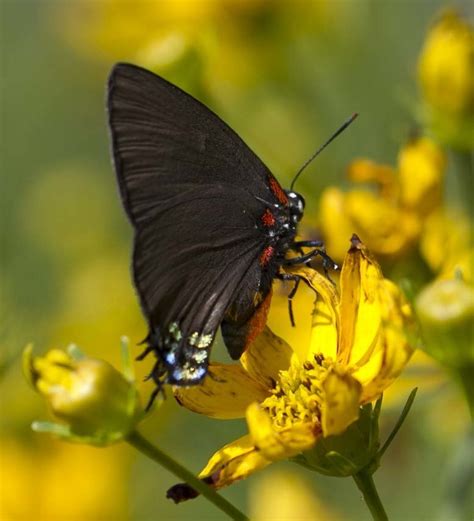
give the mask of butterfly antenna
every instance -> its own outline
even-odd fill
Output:
[[[339,129],[320,147],[316,151],[302,166],[298,171],[295,176],[290,186],[290,190],[292,191],[297,179],[300,175],[313,160],[339,135],[358,117],[358,113],[354,113],[349,119],[345,121]]]

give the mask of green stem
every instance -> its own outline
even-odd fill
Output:
[[[473,182],[474,154],[472,151],[466,151],[454,150],[454,160],[456,165],[457,175],[459,182],[459,187],[461,191],[461,196],[464,197],[464,204],[468,213],[469,211],[472,218],[473,204]]]
[[[474,374],[474,366],[470,364],[463,367],[458,368],[456,372],[467,402],[471,416],[471,420],[474,421],[474,384],[473,380]]]
[[[388,521],[388,517],[385,511],[375,486],[372,475],[367,469],[362,469],[361,471],[353,475],[353,477],[357,486],[362,493],[365,501],[372,515],[373,521]]]
[[[176,476],[179,479],[185,482],[198,492],[233,520],[238,521],[250,521],[247,517],[235,507],[220,495],[211,487],[205,483],[188,470],[147,440],[138,431],[134,431],[127,436],[126,440],[140,452],[160,465]]]

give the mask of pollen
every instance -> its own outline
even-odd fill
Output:
[[[321,406],[323,398],[322,383],[333,363],[330,359],[325,359],[320,354],[312,360],[305,361],[304,364],[292,364],[289,369],[280,372],[279,380],[269,397],[261,404],[271,417],[276,430],[289,428],[301,423],[313,423],[316,431],[320,429]]]

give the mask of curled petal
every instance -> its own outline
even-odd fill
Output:
[[[323,435],[325,436],[341,434],[349,425],[358,419],[359,413],[360,398],[362,393],[362,385],[354,378],[350,374],[335,367],[327,375],[323,383],[323,399],[321,409],[321,422]]]
[[[364,384],[363,402],[371,401],[381,394],[401,372],[409,360],[415,348],[417,332],[411,308],[401,291],[395,284],[385,278],[379,284],[377,295],[382,311],[380,332],[377,344],[370,362],[352,374]]]
[[[377,298],[378,287],[383,277],[379,266],[369,253],[355,233],[351,240],[352,246],[346,256],[341,273],[341,298],[340,305],[341,325],[341,333],[337,361],[344,365],[360,366],[367,362],[375,347],[378,337],[381,320],[381,312],[380,304]]]
[[[338,304],[338,296],[335,288],[331,281],[314,270],[303,266],[297,268],[291,269],[291,273],[296,274],[303,278],[310,287],[315,291],[317,295],[313,312],[313,317],[310,348],[306,358],[312,358],[312,355],[321,353],[327,358],[331,358],[335,359],[337,352],[339,323]]]
[[[212,456],[204,469],[200,472],[199,477],[203,479],[217,489],[224,487],[248,476],[258,470],[262,469],[272,462],[265,458],[255,446],[253,439],[250,435],[246,435],[230,443],[219,450]]]
[[[241,418],[245,416],[245,412],[249,404],[255,401],[262,401],[267,397],[268,393],[264,386],[247,373],[239,364],[224,364],[214,363],[209,366],[208,374],[201,385],[190,387],[175,387],[173,391],[176,399],[181,405],[195,412],[219,419],[226,419]]]
[[[280,430],[276,430],[268,414],[260,407],[258,403],[253,403],[248,407],[246,416],[249,430],[255,445],[263,456],[270,461],[275,461],[288,458],[307,450],[314,445],[320,432],[319,426],[312,423],[298,423],[288,428]]]
[[[276,335],[267,327],[261,333],[252,343],[242,356],[240,360],[243,366],[252,378],[259,382],[267,389],[273,388],[281,370],[287,370],[290,365],[292,353],[291,347],[281,338]]]

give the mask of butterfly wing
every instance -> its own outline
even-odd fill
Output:
[[[262,162],[227,125],[205,106],[167,81],[144,69],[129,64],[117,64],[110,75],[107,100],[114,162],[123,203],[135,231],[133,261],[133,275],[142,308],[150,326],[151,336],[168,382],[180,385],[198,383],[206,374],[208,351],[216,332],[237,291],[243,288],[255,292],[260,286],[259,257],[267,239],[256,224],[265,208],[260,198],[277,205],[282,203],[279,185]]]

